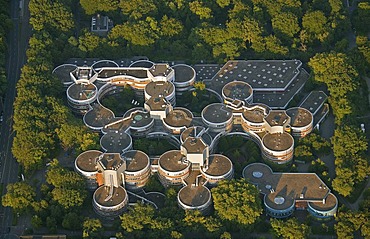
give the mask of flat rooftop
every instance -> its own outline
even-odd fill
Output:
[[[293,137],[289,134],[285,132],[283,133],[276,133],[272,134],[268,133],[264,135],[262,139],[263,143],[264,146],[269,149],[275,151],[283,151],[288,149],[294,144],[294,140]]]
[[[166,76],[170,74],[173,70],[172,69],[168,64],[164,63],[159,63],[155,64],[149,69],[151,73],[154,77],[159,76]]]
[[[70,72],[75,71],[77,67],[77,66],[73,64],[63,64],[54,69],[52,74],[58,78],[62,83],[67,83],[72,82],[71,75],[70,77]]]
[[[138,61],[137,61],[131,64],[130,67],[135,67],[150,68],[154,65],[154,63],[148,60],[140,60]]]
[[[141,170],[145,168],[150,164],[150,160],[148,156],[144,152],[137,150],[129,150],[131,151],[126,151],[126,152],[122,154],[122,156],[126,161],[126,171],[131,172],[136,172]]]
[[[89,85],[81,84],[72,84],[67,90],[67,95],[73,99],[75,100],[79,100],[81,101],[90,99],[94,97],[97,93],[97,87],[93,84],[87,84]]]
[[[112,153],[120,153],[125,149],[129,147],[132,143],[132,141],[131,136],[124,132],[117,131],[119,132],[110,131],[102,136],[100,140],[101,145],[107,152]]]
[[[133,127],[142,127],[146,126],[150,124],[155,120],[151,118],[150,117],[150,113],[148,112],[141,111],[137,111],[133,113],[132,112],[130,124]]]
[[[284,110],[271,110],[267,116],[265,118],[265,122],[269,124],[271,127],[276,126],[282,126],[287,123],[286,122],[290,120],[290,118],[286,113]]]
[[[251,87],[248,83],[239,81],[234,81],[228,83],[223,87],[222,92],[225,97],[235,100],[235,99],[243,101],[249,97],[253,94],[253,91]]]
[[[313,120],[313,117],[311,113],[307,109],[299,107],[293,107],[295,108],[291,108],[286,111],[287,115],[289,115],[291,119],[290,125],[294,127],[301,127],[309,125]]]
[[[161,96],[166,97],[172,94],[175,90],[173,83],[166,81],[153,81],[151,82],[145,86],[145,91],[148,95],[152,97],[156,97]]]
[[[166,152],[160,156],[158,163],[164,170],[172,172],[176,172],[181,171],[185,169],[190,165],[183,154],[182,154],[180,150],[172,150]]]
[[[266,204],[271,207],[277,209],[284,209],[293,204],[295,200],[310,201],[321,201],[327,197],[330,191],[323,181],[314,173],[273,173],[270,167],[261,163],[254,163],[245,167],[243,171],[243,177],[248,181],[258,186],[259,191],[266,195],[265,200]]]
[[[124,163],[124,161],[121,157],[119,153],[105,153],[101,155],[99,159],[99,163],[100,163],[104,170],[116,170],[121,167]]]
[[[182,64],[178,65],[176,65],[172,67],[175,73],[175,82],[187,82],[195,78],[195,70],[190,66]]]
[[[136,78],[143,79],[148,78],[147,70],[146,69],[134,68],[122,67],[124,68],[103,68],[98,74],[98,78],[104,79],[105,78],[109,78],[115,76],[120,76],[118,75],[125,76],[131,76]]]
[[[180,137],[183,143],[188,137],[200,137],[203,141],[205,144],[210,145],[212,141],[212,137],[206,132],[205,133],[205,128],[201,126],[192,126],[183,131]]]
[[[104,127],[107,124],[114,118],[114,116],[113,112],[108,109],[97,103],[93,103],[92,105],[91,103],[92,110],[88,111],[83,117],[85,123],[90,126],[98,128]]]
[[[217,72],[221,69],[222,65],[216,64],[195,64],[197,65],[193,65],[193,67],[196,72],[196,77],[198,81],[210,80],[211,79],[215,76]]]
[[[99,204],[103,206],[108,207],[116,206],[125,201],[127,194],[126,190],[121,186],[117,187],[113,187],[113,192],[112,196],[109,200],[105,200],[108,198],[110,191],[110,187],[106,186],[101,186],[95,191],[94,196],[95,201]]]
[[[232,118],[232,111],[223,104],[221,103],[214,103],[205,107],[202,111],[202,117],[209,122],[214,123],[222,123],[226,122]]]
[[[256,107],[252,109],[245,109],[244,107],[242,114],[244,118],[250,122],[255,123],[262,123],[264,118],[265,118],[265,114],[263,109],[259,107]]]
[[[324,205],[322,201],[318,202],[311,202],[309,203],[314,209],[323,211],[328,210],[329,210],[335,207],[338,203],[337,199],[334,194],[330,193],[329,193],[325,200],[325,204]]]
[[[253,98],[253,102],[258,103],[262,103],[268,105],[272,108],[278,108],[282,109],[286,107],[296,94],[301,90],[309,78],[309,74],[302,68],[301,69],[299,75],[289,84],[285,90],[286,91],[272,91],[267,89],[266,91],[254,91]]]
[[[246,82],[251,85],[254,91],[261,91],[271,90],[284,91],[292,81],[299,73],[299,69],[303,63],[297,60],[252,60],[246,61],[240,60],[242,61],[230,61],[225,64],[211,80],[207,82],[212,89],[220,93],[222,88],[226,83],[237,80]]]
[[[145,104],[149,106],[151,111],[164,111],[169,103],[170,102],[166,101],[164,97],[151,97],[150,99],[145,102]]]
[[[190,154],[194,153],[195,154],[202,154],[204,150],[209,146],[205,144],[201,138],[192,137],[188,137],[183,143],[181,146],[186,149],[187,153]]]
[[[214,154],[209,156],[209,162],[208,169],[202,171],[209,175],[214,176],[222,176],[228,173],[232,170],[232,164],[231,160],[227,157],[223,155],[219,154]]]
[[[128,118],[117,117],[113,118],[106,124],[102,130],[103,133],[118,131],[123,132],[130,126],[131,118]]]
[[[164,120],[167,125],[175,127],[180,127],[184,126],[188,127],[192,124],[192,120],[193,116],[191,112],[187,109],[183,108],[175,108],[173,111],[168,114]]]
[[[327,100],[328,96],[322,91],[312,91],[303,101],[299,106],[308,110],[314,115],[316,114],[316,113],[324,103]]]
[[[190,185],[183,187],[179,192],[178,196],[180,201],[184,204],[190,207],[199,207],[206,204],[210,199],[211,201],[211,193],[209,189],[202,185],[197,186],[193,186]]]
[[[102,68],[107,67],[105,68],[109,67],[107,68],[111,67],[109,68],[115,67],[119,67],[119,66],[116,62],[109,60],[103,60],[95,62],[92,66],[95,71],[100,70]]]
[[[89,150],[80,154],[76,159],[76,164],[80,170],[87,172],[96,172],[97,170],[96,164],[100,155],[102,154],[102,152],[97,150]]]

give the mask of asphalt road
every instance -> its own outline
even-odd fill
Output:
[[[8,36],[8,43],[7,70],[8,89],[5,96],[4,105],[3,121],[1,126],[0,149],[1,160],[0,161],[0,182],[4,185],[3,194],[6,192],[6,185],[18,181],[18,165],[11,152],[11,148],[14,136],[12,128],[13,122],[13,105],[16,93],[16,84],[19,79],[21,67],[23,66],[26,61],[26,51],[31,30],[29,23],[28,0],[23,1],[13,0],[11,3],[10,13],[13,26]],[[12,222],[12,209],[0,207],[0,232],[1,238],[14,238],[13,229],[9,232]],[[26,6],[25,8],[20,9],[21,5]]]

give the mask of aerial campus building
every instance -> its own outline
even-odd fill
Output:
[[[313,92],[307,96],[299,106],[284,110],[291,100],[303,87],[308,78],[308,73],[301,67],[302,63],[296,60],[282,61],[230,61],[223,66],[213,65],[196,65],[192,66],[181,64],[171,66],[167,63],[154,63],[147,60],[140,60],[133,62],[98,60],[81,62],[77,59],[67,64],[57,67],[53,72],[64,84],[69,105],[75,113],[83,115],[83,120],[86,126],[102,134],[100,142],[103,151],[92,150],[85,152],[78,156],[75,162],[75,170],[87,178],[89,189],[94,190],[93,203],[96,212],[104,217],[116,216],[124,211],[128,203],[128,192],[132,193],[144,187],[151,174],[157,173],[160,181],[164,186],[175,185],[182,186],[177,197],[179,206],[185,209],[197,209],[206,213],[212,204],[210,187],[215,186],[220,180],[231,179],[234,174],[233,165],[230,159],[223,155],[213,153],[220,137],[227,135],[240,135],[257,143],[265,160],[279,164],[290,162],[293,158],[294,137],[303,137],[317,127],[328,111],[328,106],[324,103],[327,97],[323,92]],[[202,111],[200,116],[194,116],[190,110],[182,107],[176,107],[176,98],[185,92],[194,90],[193,85],[196,79],[201,80],[206,83],[206,90],[215,95],[219,102],[208,105]],[[116,116],[112,111],[101,104],[101,100],[106,96],[122,92],[125,86],[129,86],[146,101],[142,108],[135,105],[122,116]],[[178,150],[172,150],[159,155],[150,157],[141,151],[132,150],[132,137],[163,137],[178,146]],[[321,205],[316,201],[309,201],[309,208],[319,214]],[[297,174],[295,179],[306,176]],[[279,217],[277,213],[269,215]]]
[[[273,217],[282,218],[290,216],[295,210],[303,210],[307,209],[313,216],[320,218],[326,218],[333,217],[336,213],[338,205],[337,199],[335,196],[321,179],[314,173],[274,173],[269,166],[261,163],[253,163],[245,167],[243,171],[243,177],[251,183],[257,186],[259,190],[264,196],[264,205],[267,214]]]

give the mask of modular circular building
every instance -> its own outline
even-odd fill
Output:
[[[142,188],[146,183],[149,179],[151,171],[150,170],[150,160],[148,156],[148,155],[141,151],[137,150],[131,150],[123,153],[121,156],[125,159],[126,163],[126,170],[124,171],[125,179],[125,184],[128,189],[135,190]]]
[[[96,177],[96,175],[98,171],[97,165],[96,165],[100,155],[102,154],[102,152],[97,150],[89,150],[82,153],[76,158],[75,163],[75,171],[76,171],[87,179],[87,186],[89,190],[93,190],[97,188]]]
[[[251,104],[253,101],[253,90],[251,86],[248,83],[240,81],[233,81],[226,84],[225,85],[222,89],[222,96],[225,101],[229,101],[231,103],[235,100],[243,101],[246,103]]]
[[[202,110],[201,115],[203,121],[205,125],[209,127],[209,130],[213,132],[228,132],[232,130],[233,116],[232,111],[223,104],[221,103],[214,103],[207,106]]]
[[[128,203],[128,196],[126,190],[121,186],[116,187],[103,185],[96,190],[93,195],[93,207],[96,213],[101,216],[110,218],[118,216],[122,214],[126,210]]]
[[[295,107],[287,110],[286,113],[290,116],[291,120],[290,124],[292,133],[293,136],[302,137],[303,137],[310,133],[313,129],[313,117],[312,113],[308,110],[304,108],[299,107]]]
[[[69,106],[71,107],[74,112],[82,114],[86,113],[90,108],[89,105],[94,102],[97,98],[98,94],[97,93],[97,87],[93,84],[75,84],[75,83],[70,85],[67,89],[67,98]]]
[[[182,184],[184,179],[188,177],[190,172],[190,164],[186,158],[181,152],[180,150],[172,150],[166,152],[160,156],[158,163],[158,170],[159,178],[163,185],[178,185]]]
[[[232,179],[233,177],[234,172],[233,167],[231,160],[227,157],[223,155],[219,154],[214,154],[209,156],[209,162],[207,166],[208,167],[203,167],[201,168],[201,172],[202,176],[206,179],[209,185],[212,186],[216,185],[220,180],[225,180]]]
[[[284,218],[290,216],[296,209],[307,210],[314,216],[318,218],[329,218],[334,216],[337,208],[338,202],[335,196],[320,178],[314,173],[282,173],[272,172],[271,168],[265,164],[259,163],[253,163],[246,166],[243,171],[243,177],[249,182],[257,186],[261,194],[264,194],[264,205],[267,214],[273,217],[280,218]]]
[[[210,209],[211,204],[212,206],[211,194],[210,190],[206,187],[202,185],[194,186],[189,185],[180,189],[180,190],[177,197],[178,199],[178,203],[180,207],[186,210],[198,210],[203,213],[207,213]]]
[[[268,133],[263,136],[262,141],[262,155],[264,158],[277,163],[282,164],[280,163],[285,163],[293,159],[294,140],[292,136],[288,133],[284,132],[285,133],[276,133],[272,134]]]
[[[174,83],[176,90],[176,92],[181,94],[182,92],[189,91],[192,87],[195,81],[196,75],[194,68],[188,65],[183,64],[179,64],[171,67],[174,70],[175,74],[175,79],[173,83]]]

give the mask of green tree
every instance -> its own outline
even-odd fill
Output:
[[[276,236],[286,239],[292,239],[299,238],[303,239],[308,237],[309,229],[309,227],[305,224],[300,224],[297,219],[293,218],[291,218],[285,221],[278,219],[274,219],[274,218],[270,220],[271,225],[274,231]]]
[[[79,43],[78,46],[81,51],[87,52],[91,52],[93,51],[99,46],[100,42],[100,37],[86,30],[83,35],[80,36],[78,40]]]
[[[100,238],[103,228],[101,221],[98,219],[90,218],[86,218],[83,223],[83,238]]]
[[[73,212],[69,212],[71,213],[66,214],[63,218],[62,224],[63,228],[70,230],[74,230],[81,229],[81,221],[80,217],[77,213]]]
[[[256,187],[248,183],[243,179],[236,180],[226,181],[221,181],[216,187],[212,189],[212,196],[214,204],[215,209],[220,218],[224,220],[233,221],[244,225],[253,224],[262,213],[261,202],[259,198],[259,193]]]
[[[7,190],[6,194],[2,197],[2,205],[5,207],[10,207],[16,211],[21,212],[25,211],[25,210],[30,208],[35,200],[36,193],[34,188],[30,185],[24,182],[15,182],[17,183],[8,184],[7,186]]]
[[[54,28],[61,31],[68,31],[74,27],[73,16],[69,10],[62,2],[58,1],[52,1],[52,2],[45,0],[31,0],[29,3],[29,8],[31,17],[30,18],[30,24],[33,26],[34,30],[38,31],[42,30],[46,28],[50,28],[50,29]]]
[[[171,37],[180,34],[183,29],[183,25],[182,25],[181,21],[178,20],[174,18],[170,18],[166,15],[164,15],[161,20],[160,22],[160,26],[161,32],[160,30],[161,35]]]
[[[91,15],[102,11],[106,12],[111,11],[113,11],[117,9],[119,5],[120,0],[80,0],[80,3],[86,14]]]
[[[153,222],[154,212],[154,208],[148,205],[142,204],[137,204],[131,209],[126,213],[121,216],[120,217],[121,221],[121,225],[124,230],[128,232],[132,232],[138,230],[143,230],[146,226],[148,229]]]
[[[153,0],[121,0],[119,5],[123,13],[123,14],[127,15],[131,18],[136,20],[157,12],[157,7],[154,2]]]
[[[71,116],[71,119],[65,123],[61,125],[61,127],[56,129],[57,134],[60,141],[62,145],[65,149],[72,148],[76,148],[80,152],[85,151],[91,149],[95,149],[99,147],[99,134],[90,130],[78,120]]]
[[[320,42],[324,42],[327,38],[329,36],[330,30],[328,22],[328,20],[323,12],[318,10],[316,11],[308,12],[303,16],[302,21],[302,25],[304,30],[308,33],[309,37],[309,41],[311,41],[311,42],[316,39],[320,41]]]
[[[77,207],[81,206],[86,198],[87,194],[84,178],[74,171],[70,171],[66,169],[61,167],[56,159],[50,164],[46,177],[48,183],[54,186],[51,194],[53,199],[65,208]]]
[[[208,19],[212,17],[212,9],[206,6],[205,5],[202,1],[194,0],[196,1],[193,1],[189,2],[189,7],[190,11],[199,16],[200,19]]]
[[[274,30],[286,35],[289,37],[294,37],[300,30],[299,22],[298,21],[298,17],[291,12],[282,12],[281,14],[277,14],[272,20],[272,26]]]
[[[334,113],[336,117],[336,123],[340,124],[343,118],[347,115],[351,113],[351,104],[348,100],[348,95],[356,90],[358,86],[358,73],[356,69],[351,65],[349,60],[345,54],[332,52],[333,53],[319,53],[310,59],[309,65],[313,71],[315,80],[326,84],[330,93],[329,101],[331,104]]]

